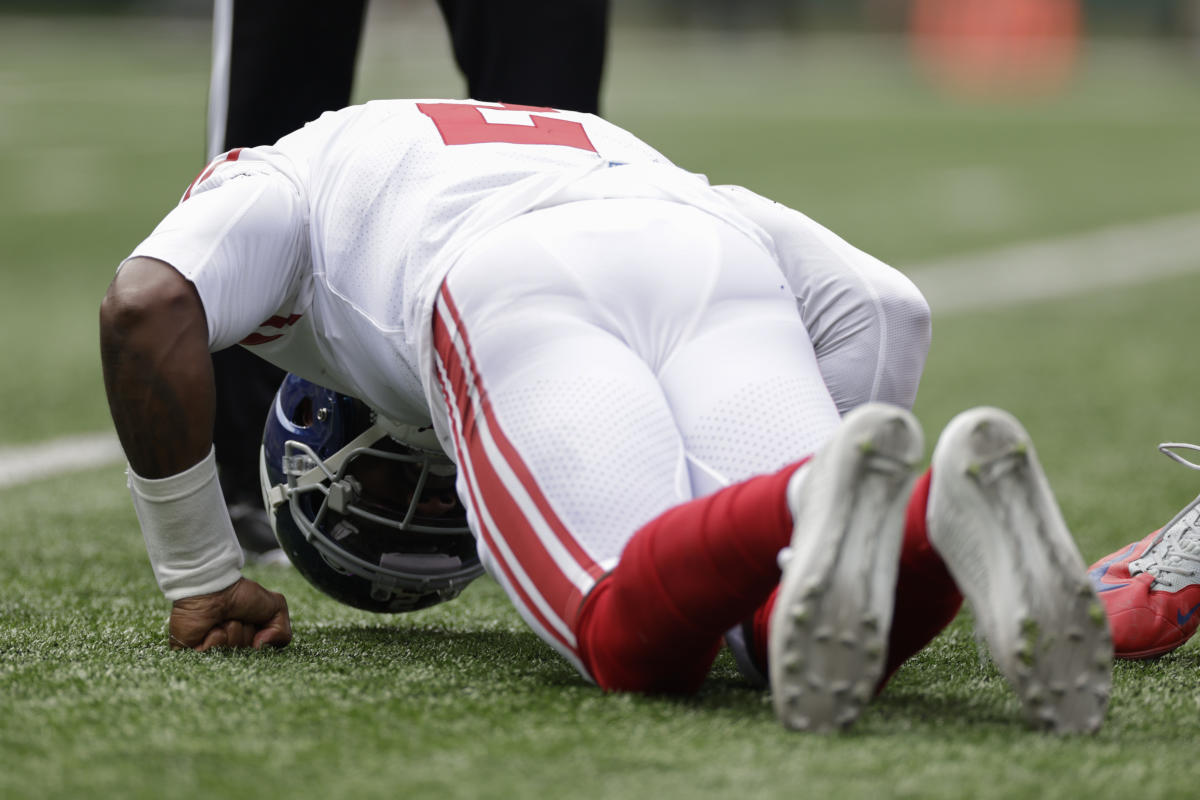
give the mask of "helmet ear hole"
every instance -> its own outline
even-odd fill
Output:
[[[312,425],[314,421],[312,397],[304,397],[296,406],[292,413],[290,420],[295,426],[307,428]]]

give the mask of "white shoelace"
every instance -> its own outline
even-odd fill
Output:
[[[1200,465],[1175,452],[1176,449],[1188,450],[1200,452],[1200,445],[1184,443],[1161,443],[1158,447],[1159,451],[1170,458],[1187,467],[1194,470],[1200,471]]]
[[[1191,582],[1200,575],[1200,498],[1196,499],[1184,511],[1168,524],[1160,539],[1152,545],[1140,559],[1130,563],[1130,574],[1148,572],[1156,578],[1150,588],[1165,588],[1174,591]],[[1161,443],[1158,449],[1165,455],[1186,467],[1200,472],[1200,465],[1175,451],[1186,450],[1200,452],[1200,446],[1186,443]]]

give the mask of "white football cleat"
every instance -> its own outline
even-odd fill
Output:
[[[953,418],[940,437],[932,457],[932,480],[927,516],[929,537],[973,611],[977,631],[987,643],[993,662],[1015,690],[1032,725],[1058,732],[1095,732],[1103,721],[1110,691],[1113,650],[1105,615],[1087,575],[1087,568],[1062,517],[1027,432],[1013,416],[996,408],[972,409]]]
[[[913,414],[898,407],[870,403],[848,414],[829,442],[790,480],[787,497],[795,525],[790,547],[779,555],[783,573],[768,638],[769,670],[776,715],[788,729],[826,732],[851,726],[874,694],[884,669],[907,501],[914,478],[913,467],[923,452],[923,435]]]

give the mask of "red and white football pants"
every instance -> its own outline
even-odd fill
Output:
[[[773,258],[761,246],[725,222],[694,208],[664,201],[623,199],[579,202],[534,212],[502,225],[470,248],[449,273],[436,304],[434,340],[440,387],[459,465],[459,487],[484,565],[534,630],[587,676],[608,689],[693,690],[709,667],[724,630],[764,607],[779,577],[774,555],[787,543],[791,527],[783,489],[795,464],[818,448],[838,424],[838,413],[826,388],[791,289]]]

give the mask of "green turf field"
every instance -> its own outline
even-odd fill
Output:
[[[686,700],[601,695],[524,628],[494,583],[481,579],[456,602],[401,619],[366,615],[324,599],[287,571],[251,570],[252,576],[289,595],[296,639],[282,652],[196,655],[165,651],[165,603],[155,589],[118,467],[109,467],[0,491],[0,797],[496,797],[1189,797],[1195,790],[1195,743],[1200,737],[1200,648],[1192,644],[1157,662],[1118,664],[1108,723],[1096,736],[1061,739],[1025,730],[1013,694],[978,654],[966,615],[905,668],[850,733],[827,738],[787,734],[775,723],[767,697],[746,687],[725,657],[700,696]],[[646,34],[620,27],[613,35],[605,111],[685,166],[778,197],[900,268],[1011,243],[1200,210],[1200,59],[1132,40],[1089,45],[1077,84],[1068,95],[1032,103],[950,103],[914,77],[900,41]],[[156,222],[201,167],[209,35],[203,22],[0,19],[0,447],[109,428],[96,347],[96,306],[117,262]],[[956,410],[983,402],[1017,412],[1029,429],[1088,561],[1158,526],[1200,490],[1200,479],[1153,452],[1159,440],[1200,441],[1200,373],[1192,362],[1200,272],[1127,288],[935,319],[934,344],[917,411],[931,438]],[[438,27],[380,20],[366,43],[360,97],[457,95],[461,92]]]

